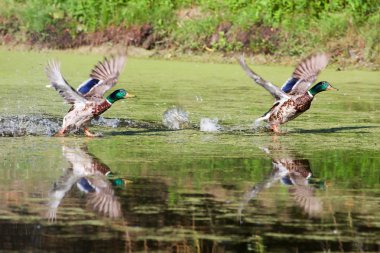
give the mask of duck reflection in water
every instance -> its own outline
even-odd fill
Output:
[[[62,150],[64,156],[70,164],[70,167],[66,169],[64,173],[54,184],[50,192],[49,197],[47,217],[50,221],[55,221],[57,218],[57,210],[66,194],[72,189],[73,185],[76,185],[79,190],[85,193],[86,197],[86,205],[91,209],[100,215],[112,218],[121,217],[122,213],[120,203],[114,191],[113,186],[121,186],[125,185],[126,180],[118,178],[114,178],[110,168],[94,156],[87,152],[87,148],[72,148],[63,146]]]
[[[256,198],[259,193],[271,187],[279,182],[289,187],[288,191],[294,200],[297,206],[299,206],[302,210],[305,213],[310,217],[315,217],[321,214],[323,207],[321,199],[316,196],[316,189],[324,188],[324,182],[313,177],[309,161],[306,159],[300,159],[297,155],[290,153],[283,149],[278,145],[267,148],[262,148],[263,151],[272,157],[272,170],[269,176],[264,180],[256,185],[244,195],[244,198],[239,209],[239,216],[240,218],[245,205],[254,198]]]

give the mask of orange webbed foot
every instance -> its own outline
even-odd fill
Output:
[[[271,130],[276,134],[281,134],[281,132],[278,126],[279,125],[271,125]]]
[[[102,137],[102,134],[98,133],[95,134],[90,132],[88,129],[89,128],[84,128],[84,132],[87,137],[93,137],[91,138],[96,137]]]
[[[66,130],[63,129],[59,130],[55,135],[54,133],[53,137],[64,137],[65,135],[65,131]]]
[[[96,137],[96,135],[92,133],[87,129],[89,128],[84,128],[84,132],[87,137]]]

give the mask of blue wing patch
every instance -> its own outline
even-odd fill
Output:
[[[87,193],[90,192],[94,192],[96,191],[94,187],[91,185],[87,179],[83,177],[83,178],[80,179],[77,183],[78,188],[82,191]]]
[[[281,178],[281,182],[286,185],[293,185],[293,183],[290,178],[289,176],[285,176]]]
[[[88,79],[88,80],[84,82],[78,87],[77,91],[83,95],[84,95],[90,91],[93,87],[99,83],[99,80],[97,79]]]
[[[290,80],[289,78],[283,86],[282,86],[281,90],[286,93],[289,93],[297,82],[298,82],[299,79],[295,78],[290,78]]]

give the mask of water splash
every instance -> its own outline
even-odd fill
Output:
[[[266,132],[270,131],[270,127],[269,124],[262,120],[262,118],[259,118],[254,121],[254,122],[251,126],[251,130],[255,132]]]
[[[202,118],[200,122],[200,131],[207,132],[217,132],[223,129],[218,123],[218,119],[216,118],[212,119],[208,118]]]
[[[121,124],[121,120],[117,118],[115,119],[113,119],[105,118],[101,116],[92,120],[91,123],[92,125],[101,126],[105,126],[115,128],[119,127]]]
[[[106,127],[118,128],[121,127],[134,128],[155,129],[165,129],[163,128],[165,127],[158,123],[152,122],[142,121],[130,119],[116,118],[105,118],[101,116],[91,121],[91,124],[95,126]]]
[[[59,130],[60,126],[60,120],[58,119],[45,117],[41,115],[17,115],[15,116],[0,116],[0,136],[7,137],[14,137],[31,135],[36,136],[51,136],[55,134]]]
[[[62,118],[54,118],[50,116],[44,115],[22,115],[8,116],[0,115],[0,137],[8,137],[33,136],[52,136],[57,133],[60,128],[62,122]],[[148,129],[164,129],[164,126],[158,123],[151,122],[139,121],[128,119],[110,118],[106,118],[100,117],[91,121],[92,125],[103,127],[110,127],[114,128],[123,127],[141,128]]]
[[[166,110],[163,114],[163,119],[162,117],[163,125],[165,126],[169,129],[173,130],[177,130],[186,128],[190,126],[190,123],[188,114],[183,108],[176,106],[178,107],[173,107]]]

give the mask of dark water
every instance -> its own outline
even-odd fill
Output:
[[[263,141],[264,146],[252,144],[252,140],[263,137],[235,135],[199,135],[194,130],[175,132],[152,131],[149,138],[141,136],[141,130],[132,130],[128,135],[112,137],[116,132],[106,133],[106,137],[92,140],[74,137],[65,139],[44,137],[1,138],[3,160],[0,165],[1,185],[0,223],[1,231],[0,251],[111,252],[320,252],[376,252],[380,250],[379,234],[380,230],[379,152],[364,150],[328,150],[298,149],[280,140]],[[227,147],[229,138],[241,138],[249,152]]]

